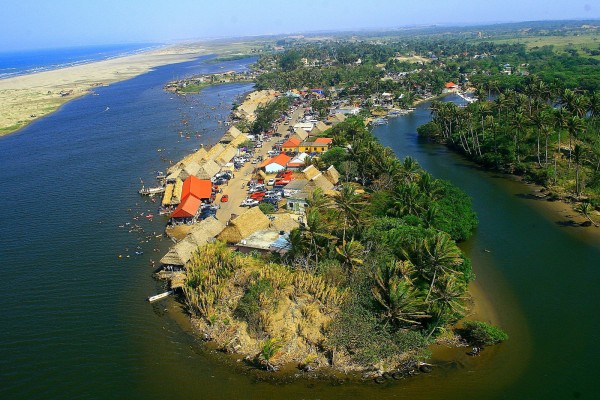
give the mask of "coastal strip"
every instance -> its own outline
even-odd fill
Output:
[[[26,126],[30,123],[57,110],[61,106],[67,102],[92,92],[94,88],[129,79],[147,72],[159,66],[189,61],[210,52],[201,44],[172,46],[137,54],[54,70],[18,76],[0,80],[0,101],[2,108],[0,115],[0,136],[12,133]]]

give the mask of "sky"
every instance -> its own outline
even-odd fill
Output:
[[[464,25],[488,23],[568,19],[600,19],[600,3],[596,0],[362,0],[137,0],[0,0],[3,17],[0,26],[0,51],[6,51],[102,44],[133,43],[169,43],[183,40],[321,31],[392,28],[415,25]]]

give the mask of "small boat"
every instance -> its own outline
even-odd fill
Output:
[[[164,186],[156,187],[145,188],[143,185],[142,187],[138,192],[139,194],[144,195],[152,195],[156,194],[163,193],[165,192],[165,188]]]
[[[153,218],[153,214],[149,214],[145,216],[146,218],[151,219]]]

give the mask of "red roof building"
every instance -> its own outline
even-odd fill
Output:
[[[174,211],[170,217],[179,218],[193,217],[196,215],[201,204],[201,199],[197,198],[192,195],[188,195],[178,206]]]
[[[192,196],[198,199],[210,199],[212,192],[212,182],[209,180],[202,180],[194,176],[190,176],[184,181],[183,185],[181,198],[185,199],[191,195]]]
[[[458,85],[453,82],[449,82],[445,84],[446,89],[453,89],[458,88]]]

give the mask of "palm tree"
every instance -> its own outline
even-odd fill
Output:
[[[567,121],[567,129],[569,133],[569,169],[571,169],[572,154],[573,146],[573,138],[577,139],[578,134],[580,130],[581,130],[583,126],[583,122],[581,118],[577,116],[571,116]]]
[[[581,190],[580,179],[580,167],[583,161],[584,154],[584,150],[582,146],[578,144],[575,145],[574,154],[574,159],[576,167],[576,194],[578,198],[580,195]]]
[[[441,232],[437,232],[421,241],[416,241],[408,250],[402,249],[403,256],[415,266],[425,280],[429,282],[430,287],[425,301],[427,302],[436,284],[438,277],[450,274],[454,267],[463,263],[460,251],[447,233]]]
[[[346,242],[346,232],[349,224],[359,230],[360,230],[362,223],[362,213],[365,202],[361,196],[355,193],[355,190],[353,186],[345,183],[333,198],[333,204],[343,218],[343,228],[342,241]]]
[[[420,320],[431,317],[425,312],[425,303],[421,293],[414,287],[412,279],[415,273],[414,268],[409,261],[398,261],[380,265],[374,273],[374,279],[375,283],[371,291],[375,299],[384,310],[384,317],[389,320],[402,327],[408,327],[420,324]]]
[[[343,267],[350,273],[354,272],[357,266],[364,264],[365,247],[359,242],[352,239],[349,242],[343,241],[341,245],[335,247],[335,251],[339,257]]]
[[[598,227],[598,224],[591,218],[590,214],[593,208],[589,201],[585,201],[583,202],[577,206],[576,211],[580,213],[588,219],[594,226]]]

